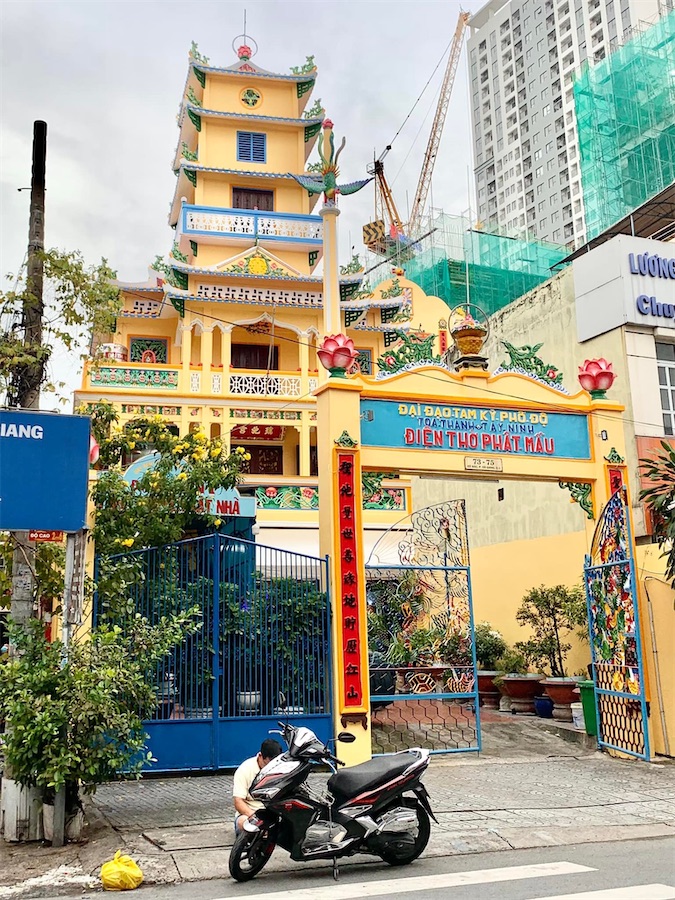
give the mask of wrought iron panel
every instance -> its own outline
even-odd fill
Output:
[[[176,647],[156,669],[157,708],[154,716],[145,722],[156,771],[233,767],[255,751],[281,714],[280,692],[287,696],[287,713],[314,730],[324,741],[332,736],[330,665],[330,617],[327,587],[327,561],[268,547],[222,535],[213,535],[113,557],[113,563],[128,574],[127,611],[144,615],[152,622],[175,611],[198,608],[202,627]],[[97,603],[97,617],[110,614]]]
[[[464,501],[451,501],[417,511],[392,528],[375,547],[366,570],[373,753],[381,753],[422,745],[434,752],[478,751],[481,745],[468,542]]]
[[[596,528],[590,554],[586,557],[585,580],[600,746],[645,759],[650,759],[647,707],[632,543],[625,488],[620,488],[610,499],[603,510]]]

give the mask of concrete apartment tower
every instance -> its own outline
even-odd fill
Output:
[[[538,239],[576,247],[585,242],[584,208],[573,91],[573,74],[582,64],[596,64],[624,41],[641,22],[651,22],[673,8],[673,0],[491,0],[470,19],[471,34],[468,42],[470,94],[478,219],[486,229],[505,229],[511,232],[528,232]]]

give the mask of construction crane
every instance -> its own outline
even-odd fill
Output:
[[[470,18],[470,13],[460,11],[425,155],[409,223],[404,227],[396,206],[391,189],[384,174],[384,159],[391,149],[391,144],[387,146],[379,158],[367,167],[368,174],[375,176],[375,221],[369,223],[363,227],[363,243],[374,253],[387,257],[397,257],[401,262],[412,255],[411,240],[418,238],[422,215],[427,199],[436,158],[441,139],[460,55],[464,32]]]
[[[367,173],[375,177],[375,220],[364,227],[363,231],[365,243],[371,251],[379,255],[388,256],[395,252],[397,240],[403,235],[403,225],[390,187],[386,179],[384,171],[384,160],[391,149],[390,143],[377,160],[367,166]],[[385,227],[385,219],[389,224],[388,232]]]
[[[406,229],[409,236],[413,236],[418,234],[431,183],[432,176],[446,118],[453,86],[461,52],[463,36],[471,15],[467,12],[460,11],[449,57],[428,142],[423,165],[411,211],[410,220]]]

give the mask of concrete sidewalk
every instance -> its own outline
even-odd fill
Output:
[[[432,837],[425,855],[444,855],[675,835],[675,766],[666,761],[652,764],[612,759],[569,740],[570,736],[554,726],[548,731],[532,720],[505,720],[485,728],[485,752],[480,759],[464,755],[435,757],[424,779],[440,824],[432,826]],[[59,886],[94,885],[100,865],[120,848],[138,861],[148,882],[165,883],[227,876],[228,851],[233,839],[231,787],[231,775],[155,779],[102,786],[87,810],[86,843],[59,849],[38,845],[0,845],[0,896],[36,896]],[[267,867],[279,871],[297,867],[283,851],[276,852]],[[367,863],[370,857],[354,857],[343,864]],[[318,861],[310,865],[325,866],[327,862]]]

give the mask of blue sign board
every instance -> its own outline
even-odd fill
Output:
[[[236,488],[228,489],[220,488],[214,491],[207,491],[202,489],[198,511],[221,517],[245,517],[256,518],[256,502],[254,497],[242,497]],[[126,470],[123,476],[126,482],[132,485],[141,478],[144,474],[155,466],[160,457],[157,452],[150,452],[132,463]]]
[[[35,530],[75,532],[83,528],[86,522],[90,440],[90,421],[88,417],[24,410],[0,410],[0,530]]]
[[[361,405],[361,440],[363,446],[403,449],[421,449],[479,453],[501,456],[522,456],[542,458],[560,458],[586,460],[591,458],[588,417],[584,414],[557,413],[513,408],[489,408],[460,405],[444,405],[422,401],[405,403],[383,400],[362,400]]]

